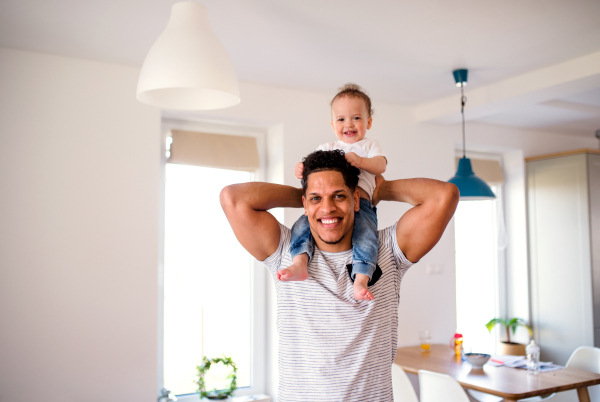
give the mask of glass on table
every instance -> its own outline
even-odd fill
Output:
[[[419,331],[419,337],[421,349],[424,351],[429,351],[431,346],[431,334],[429,330],[421,330],[423,331]]]

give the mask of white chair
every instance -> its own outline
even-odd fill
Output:
[[[455,379],[447,375],[423,370],[419,370],[420,402],[469,402],[469,399],[463,388],[460,385]]]
[[[393,390],[394,402],[419,402],[415,391],[407,375],[401,367],[396,364],[392,364],[392,382]]]
[[[566,366],[583,370],[589,371],[600,374],[600,348],[596,347],[583,346],[575,350],[567,362]],[[588,387],[589,396],[591,401],[600,401],[600,385],[595,385],[597,386]]]
[[[583,346],[576,349],[572,354],[567,362],[565,367],[569,367],[593,372],[600,373],[600,348]],[[472,397],[480,402],[497,402],[502,401],[503,398],[472,390],[467,390]],[[545,400],[554,396],[555,394],[553,393],[542,397],[538,396],[519,400],[519,402],[536,402]]]
[[[566,367],[570,367],[593,372],[596,373],[600,373],[600,348],[587,346],[583,346],[576,349],[572,354],[566,364]]]

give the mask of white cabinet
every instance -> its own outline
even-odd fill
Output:
[[[582,150],[567,153],[527,159],[527,194],[531,305],[531,320],[534,327],[534,337],[542,349],[542,359],[564,365],[573,350],[582,345],[600,346],[600,150]]]

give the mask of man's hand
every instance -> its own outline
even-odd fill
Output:
[[[415,179],[404,179],[388,181],[379,175],[375,177],[376,185],[372,198],[373,206],[383,200],[388,201],[405,202],[414,206],[400,218],[396,227],[397,242],[400,248],[409,261],[416,262],[432,249],[441,237],[457,206],[459,198],[458,188],[453,184],[436,180],[419,178]]]
[[[357,168],[360,168],[362,161],[363,158],[359,156],[355,153],[354,152],[350,152],[345,154],[345,158],[347,162],[348,162],[353,166]]]
[[[304,166],[303,162],[299,162],[295,167],[295,169],[294,173],[296,178],[301,179],[302,179],[303,175]]]
[[[372,205],[375,206],[382,200],[379,197],[378,191],[383,183],[386,181],[382,175],[377,175],[376,177],[375,175],[375,180],[376,186],[373,192],[372,199]]]

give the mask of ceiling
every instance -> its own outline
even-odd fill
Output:
[[[355,82],[366,88],[375,100],[417,107],[451,96],[459,97],[451,73],[454,68],[469,68],[469,84],[466,91],[496,84],[527,73],[600,52],[600,0],[453,0],[368,1],[364,0],[201,0],[207,6],[212,26],[231,57],[239,79],[243,81],[330,93],[346,82]],[[166,25],[173,0],[0,0],[0,47],[4,47],[49,53],[140,67],[146,53]],[[574,90],[559,92],[514,108],[477,117],[482,122],[541,129],[579,135],[592,135],[600,126],[600,81]]]

